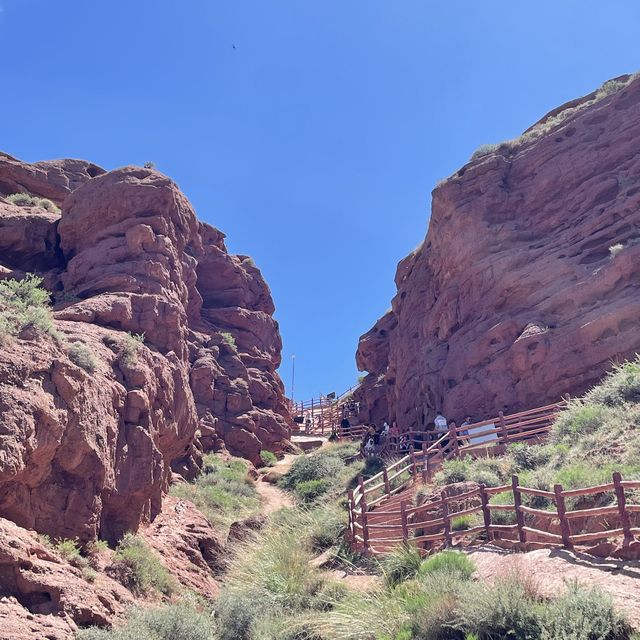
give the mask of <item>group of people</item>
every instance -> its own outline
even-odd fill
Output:
[[[393,426],[390,427],[387,421],[383,422],[382,426],[368,425],[362,439],[362,449],[365,455],[373,455],[379,453],[390,440],[392,436],[396,436],[397,450],[406,451],[412,446],[417,449],[421,448],[424,443],[428,446],[436,442],[440,441],[442,448],[447,447],[452,437],[451,433],[456,433],[456,438],[459,446],[469,443],[469,431],[464,428],[472,424],[472,416],[467,416],[461,424],[462,429],[459,429],[455,420],[448,420],[441,411],[437,411],[434,422],[424,425],[422,431],[410,433],[398,434],[397,423],[393,421]],[[348,419],[344,419],[341,425],[343,433],[349,429]]]
[[[379,452],[389,440],[390,430],[390,426],[385,420],[382,426],[379,427],[374,424],[369,424],[363,436],[362,449],[366,456],[370,456]]]
[[[401,448],[408,449],[411,444],[416,448],[418,448],[425,444],[429,445],[440,440],[443,447],[447,446],[451,438],[451,433],[457,433],[456,437],[459,445],[467,444],[469,440],[469,434],[468,430],[464,428],[472,424],[472,420],[471,416],[467,416],[461,424],[462,429],[458,429],[457,421],[453,420],[449,420],[443,415],[442,411],[438,410],[433,423],[424,425],[422,432],[412,434],[411,438],[408,433],[401,437]]]

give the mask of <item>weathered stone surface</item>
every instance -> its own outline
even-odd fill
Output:
[[[51,638],[55,640],[72,640],[78,628],[91,625],[107,626],[124,615],[126,609],[133,601],[132,595],[123,586],[106,576],[96,572],[92,576],[92,581],[88,582],[81,569],[73,567],[57,553],[42,544],[34,533],[26,531],[7,520],[0,518],[0,640],[15,640],[39,638]]]
[[[54,160],[30,164],[22,162],[0,151],[0,195],[9,195],[15,193],[25,192],[37,196],[47,198],[60,205],[66,196],[82,184],[96,176],[106,172],[95,164],[81,160],[71,159]]]
[[[164,565],[170,570],[182,586],[209,598],[214,598],[218,592],[218,585],[215,579],[227,568],[228,555],[223,540],[218,537],[211,525],[190,501],[166,497],[163,506],[163,511],[149,526],[143,529],[142,536],[160,556]]]
[[[107,173],[79,160],[28,165],[1,155],[0,184],[5,191],[19,190],[52,198],[61,203],[62,217],[34,208],[0,203],[0,229],[8,232],[0,240],[0,277],[17,276],[32,268],[42,269],[55,301],[54,323],[60,339],[23,335],[0,343],[0,514],[26,527],[57,537],[88,540],[98,536],[111,541],[157,517],[174,471],[190,478],[196,474],[203,451],[224,449],[258,463],[261,448],[282,452],[287,446],[290,419],[278,373],[281,344],[270,291],[250,259],[227,254],[222,233],[197,221],[190,203],[171,180],[156,171],[131,166]],[[68,357],[72,343],[82,342],[95,361],[95,370],[88,372]],[[129,334],[144,334],[144,345]]]
[[[459,420],[469,414],[478,420],[501,411],[516,411],[558,400],[564,393],[579,394],[600,378],[613,361],[633,356],[640,348],[637,320],[640,308],[640,160],[635,146],[640,136],[640,80],[635,80],[620,91],[575,111],[539,138],[502,146],[494,152],[474,160],[434,190],[429,231],[422,245],[398,265],[392,311],[362,337],[357,357],[359,368],[375,375],[372,402],[367,387],[360,391],[365,406],[380,404],[378,376],[384,376],[388,415],[374,417],[396,419],[402,430],[433,420],[436,408]],[[614,256],[609,248],[620,243],[623,248]]]

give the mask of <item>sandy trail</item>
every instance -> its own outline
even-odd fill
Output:
[[[469,552],[469,556],[476,562],[479,578],[491,581],[512,571],[531,576],[543,596],[554,597],[566,589],[567,583],[577,580],[581,585],[597,587],[611,596],[617,608],[628,616],[629,621],[636,629],[640,629],[640,562],[621,561],[610,559],[602,559],[583,554],[560,549],[544,549],[523,553],[510,553],[494,547],[486,546]]]

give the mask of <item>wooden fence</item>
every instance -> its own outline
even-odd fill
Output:
[[[290,403],[290,410],[294,415],[303,417],[304,421],[300,426],[306,433],[314,435],[327,435],[334,431],[339,438],[356,438],[364,436],[364,426],[354,426],[353,430],[340,430],[340,423],[343,417],[343,407],[354,386],[350,388],[336,397],[329,398],[325,396],[304,401]],[[307,417],[311,423],[307,429]]]
[[[506,445],[512,442],[538,439],[545,436],[558,413],[567,405],[564,401],[506,416],[501,412],[495,418],[454,428],[450,425],[447,432],[438,434],[446,450],[444,454],[447,458],[456,457]],[[428,438],[427,445],[434,442],[435,432],[411,430],[403,433],[392,433],[390,439],[390,449],[397,452],[408,452],[411,446],[419,450]]]
[[[565,490],[557,483],[551,492],[520,485],[518,475],[513,475],[511,484],[489,488],[482,485],[468,492],[456,495],[448,495],[443,491],[438,499],[413,507],[407,499],[391,507],[383,506],[381,511],[369,511],[372,505],[366,503],[366,494],[363,490],[364,481],[360,479],[360,493],[349,492],[349,533],[354,546],[372,554],[383,554],[403,542],[422,548],[427,545],[448,547],[455,539],[481,536],[488,541],[498,537],[514,541],[521,548],[536,546],[570,548],[614,537],[623,537],[623,547],[631,544],[636,536],[640,536],[640,526],[634,526],[634,514],[640,514],[640,504],[630,504],[627,500],[626,490],[640,489],[640,481],[624,481],[616,471],[610,483],[591,487]],[[567,510],[567,499],[610,493],[612,504],[602,507]],[[515,513],[515,524],[492,524],[492,514],[495,510]],[[456,520],[478,513],[478,525],[456,530]],[[524,504],[525,496],[543,498],[552,509],[535,508]],[[513,504],[491,504],[491,497],[510,491],[513,496]],[[387,469],[382,484],[385,488],[384,498],[389,498],[399,489],[390,487],[390,477]],[[584,528],[589,521],[599,530],[580,533],[571,530]]]
[[[539,440],[547,434],[556,416],[567,404],[563,402],[506,416],[501,414],[495,419],[451,429],[429,445],[423,442],[418,451],[411,443],[407,454],[368,480],[360,478],[357,488],[348,492],[349,534],[352,545],[369,553],[384,553],[403,541],[418,545],[441,542],[446,546],[456,538],[483,534],[489,541],[496,535],[503,537],[514,536],[518,544],[541,543],[545,546],[572,546],[621,535],[626,545],[640,532],[640,528],[632,526],[632,514],[640,512],[640,505],[628,504],[625,490],[640,489],[640,481],[623,481],[619,473],[614,473],[611,483],[593,487],[564,490],[561,485],[556,485],[553,492],[520,486],[518,476],[513,476],[511,485],[492,488],[481,486],[466,494],[448,497],[443,493],[438,500],[417,507],[396,496],[421,478],[423,485],[431,481],[433,474],[445,460],[466,455],[488,455],[512,442]],[[566,499],[608,492],[615,494],[615,505],[567,511]],[[619,527],[581,533],[572,532],[571,524],[576,518],[591,519],[599,517],[617,518]],[[454,519],[482,512],[482,524],[456,531],[452,523]],[[515,524],[493,524],[491,511],[512,511],[515,515]],[[523,496],[534,496],[556,506],[554,511],[523,504]],[[513,504],[492,504],[491,497],[504,492],[513,492]],[[474,505],[455,511],[453,505],[476,500]],[[435,509],[437,518],[425,517]]]

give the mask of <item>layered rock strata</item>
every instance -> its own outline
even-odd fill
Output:
[[[392,310],[361,338],[356,358],[359,369],[370,373],[357,393],[365,420],[395,419],[402,430],[417,428],[432,421],[438,408],[458,421],[468,415],[478,420],[504,412],[522,410],[558,400],[564,394],[580,394],[597,381],[614,362],[634,356],[640,349],[640,333],[637,328],[640,306],[640,159],[636,149],[640,134],[640,79],[625,76],[605,84],[599,91],[554,110],[518,139],[486,150],[433,190],[430,226],[423,244],[398,264]]]
[[[4,155],[0,157],[0,278],[21,278],[27,271],[41,274],[54,302],[53,335],[43,335],[27,330],[16,337],[4,337],[0,344],[0,516],[54,537],[88,540],[98,537],[112,541],[158,515],[173,472],[194,476],[203,452],[224,449],[258,463],[261,449],[280,452],[287,448],[290,422],[278,373],[281,343],[269,288],[250,258],[228,254],[222,232],[198,220],[187,198],[171,180],[155,170],[127,167],[108,173],[93,164],[74,160],[27,164]],[[5,197],[18,191],[53,201],[62,211],[46,210],[37,204],[18,205]]]

